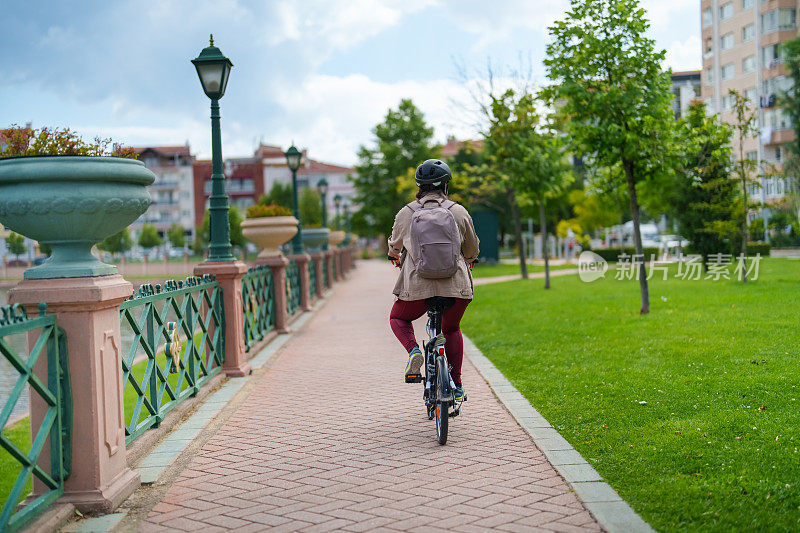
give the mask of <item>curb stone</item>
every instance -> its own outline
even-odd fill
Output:
[[[611,533],[654,533],[654,529],[641,518],[602,478],[597,472],[547,421],[503,375],[468,337],[464,335],[464,353],[489,385],[497,397],[518,423],[529,435],[548,460],[574,491],[583,504],[603,528]]]

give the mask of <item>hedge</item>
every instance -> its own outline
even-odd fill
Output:
[[[592,249],[592,251],[604,259],[609,262],[614,262],[618,261],[620,255],[624,253],[632,257],[635,253],[634,247],[624,247],[620,248]],[[643,252],[645,261],[649,261],[652,255],[658,257],[659,253],[658,248],[652,247],[644,247]]]

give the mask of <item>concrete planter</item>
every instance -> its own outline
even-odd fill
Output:
[[[146,188],[156,177],[142,162],[127,158],[72,156],[47,156],[4,159],[0,161],[0,222],[11,230],[51,246],[52,254],[41,266],[25,270],[24,279],[61,278],[112,275],[117,273],[116,267],[103,263],[91,253],[92,246],[126,227],[146,211],[152,201]]]
[[[328,243],[330,231],[328,228],[302,228],[302,238],[305,248],[310,251],[320,251],[324,244]]]
[[[278,248],[290,240],[298,232],[298,220],[292,216],[279,216],[275,217],[263,217],[247,219],[242,222],[242,232],[244,237],[258,246],[260,251],[258,257],[263,258],[283,255]]]
[[[342,230],[336,230],[330,232],[329,239],[329,247],[333,248],[338,246],[344,241],[346,236],[346,232]]]

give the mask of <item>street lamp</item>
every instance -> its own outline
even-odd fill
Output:
[[[227,84],[232,62],[221,53],[220,49],[213,45],[213,35],[210,36],[210,46],[203,49],[198,57],[192,60],[205,93],[211,100],[212,150],[212,191],[209,201],[209,217],[210,229],[209,248],[207,262],[234,261],[230,239],[229,212],[229,201],[225,190],[222,160],[219,99],[224,95]]]
[[[317,186],[317,190],[320,195],[321,199],[322,209],[322,226],[323,228],[327,227],[327,203],[326,198],[328,190],[328,184],[327,180],[323,177],[318,181]],[[328,250],[328,244],[329,243],[325,242],[322,247],[323,250]]]
[[[287,164],[292,173],[292,189],[293,211],[294,216],[298,221],[298,230],[292,240],[292,250],[293,254],[303,254],[302,233],[302,225],[300,219],[298,200],[297,180],[296,173],[300,166],[302,154],[293,144],[285,153]]]
[[[337,193],[333,198],[335,207],[336,225],[336,230],[340,229],[340,213],[339,211],[342,199],[341,195]]]

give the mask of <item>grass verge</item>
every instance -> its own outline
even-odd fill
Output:
[[[724,280],[691,281],[674,278],[674,268],[667,281],[651,280],[651,314],[639,316],[639,282],[608,279],[583,284],[576,275],[556,278],[550,291],[519,281],[475,287],[475,300],[464,317],[463,330],[526,397],[599,472],[656,529],[666,531],[796,531],[800,526],[800,473],[797,360],[800,337],[796,318],[800,295],[800,262],[784,259],[764,259],[758,281],[745,284]]]
[[[473,269],[472,274],[474,278],[481,278],[514,275],[520,275],[520,268],[519,263],[511,264],[504,263],[494,264],[484,264],[478,263]],[[534,264],[528,263],[528,273],[544,272],[544,265]],[[550,265],[550,271],[569,269],[574,269],[578,266],[571,264],[563,265]]]

